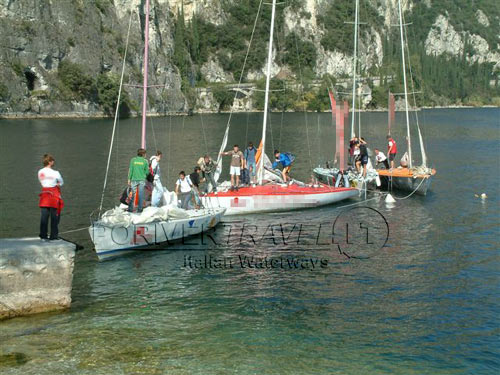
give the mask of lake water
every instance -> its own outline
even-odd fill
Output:
[[[225,218],[223,224],[205,249],[196,241],[167,250],[141,253],[98,263],[86,231],[68,233],[66,237],[86,247],[76,255],[72,308],[66,312],[24,317],[0,322],[0,373],[5,374],[107,374],[115,373],[176,374],[489,374],[499,372],[499,278],[500,109],[430,109],[420,113],[428,156],[437,173],[427,196],[399,200],[391,207],[382,200],[370,200],[363,205],[377,210],[387,220],[390,235],[386,245],[367,259],[349,259],[326,240],[317,241],[320,225],[330,225],[352,202],[298,212]],[[0,237],[37,236],[39,219],[37,172],[42,154],[51,152],[65,180],[63,194],[66,204],[59,229],[63,232],[88,226],[90,214],[99,207],[112,127],[111,120],[0,120],[0,181]],[[198,157],[207,152],[217,154],[228,115],[205,115],[189,117],[153,118],[148,125],[148,151],[163,150],[163,180],[171,190],[179,170],[191,171]],[[272,114],[267,149],[277,148],[297,154],[293,177],[308,181],[313,167],[333,157],[334,137],[330,114]],[[110,182],[105,195],[105,208],[112,207],[126,183],[128,163],[139,145],[140,127],[138,119],[120,120],[110,171]],[[234,114],[228,145],[260,141],[262,114]],[[362,113],[362,134],[373,148],[378,146],[385,151],[386,113]],[[307,226],[301,241],[285,243],[265,228],[281,224],[290,240],[293,223]],[[190,268],[189,261],[207,256],[233,261],[233,268]],[[263,268],[242,267],[239,260],[251,256],[285,261],[285,267]],[[326,266],[303,269],[286,266],[286,262],[304,258],[327,262]],[[398,113],[394,135],[402,151],[404,142],[403,113]],[[254,237],[240,234],[243,226],[254,228]],[[484,192],[489,196],[484,202],[473,196]],[[358,211],[367,221],[376,217]]]

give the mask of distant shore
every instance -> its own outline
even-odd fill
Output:
[[[60,113],[48,114],[24,113],[10,113],[0,114],[0,120],[5,119],[111,119],[114,117],[101,112],[92,113],[74,112],[64,112]],[[500,107],[492,105],[477,106],[455,105],[448,106],[427,106],[419,107],[417,111],[424,109],[460,109],[483,108],[500,108]],[[186,116],[191,114],[187,112],[174,112],[158,113],[154,112],[146,114],[149,117]],[[231,111],[209,111],[203,110],[201,111],[192,112],[192,115],[205,114],[227,114]],[[360,112],[387,112],[387,108],[377,108],[375,109],[364,109]],[[232,113],[262,113],[261,109],[252,111],[235,111]],[[141,117],[140,113],[132,113],[126,118],[132,118]],[[286,113],[303,113],[303,111],[297,111],[287,110]],[[331,110],[319,112],[322,113],[331,113]],[[396,109],[396,112],[401,112],[405,109]],[[317,111],[306,111],[309,113],[317,113]],[[281,111],[271,111],[274,113],[281,113]],[[414,109],[409,110],[414,111]]]

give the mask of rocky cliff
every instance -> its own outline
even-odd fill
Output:
[[[99,115],[113,113],[123,57],[127,46],[124,111],[133,113],[139,109],[141,90],[134,86],[142,83],[142,53],[145,0],[0,0],[0,32],[2,36],[0,52],[0,114],[41,115]],[[240,3],[235,0],[151,0],[150,27],[150,90],[150,111],[161,113],[220,108],[222,96],[200,87],[232,83],[237,81],[255,17],[260,1],[250,0]],[[303,80],[302,73],[311,81],[319,82],[325,76],[336,78],[350,76],[352,69],[352,25],[344,22],[353,21],[353,0],[287,0],[278,10],[277,32],[272,73],[284,80],[297,82]],[[402,0],[405,22],[417,20],[414,31],[409,25],[408,39],[414,38],[415,46],[422,45],[420,53],[431,57],[462,58],[469,64],[488,64],[489,76],[494,78],[500,69],[499,39],[500,21],[498,6],[491,0],[474,1],[472,5],[467,1]],[[366,76],[381,76],[382,67],[387,65],[388,46],[397,18],[397,0],[361,0],[359,47],[360,72]],[[264,78],[265,60],[249,55],[249,66],[243,78],[250,83]],[[266,20],[269,16],[269,6],[264,4],[261,10],[260,34],[256,33],[254,43],[257,49],[265,50]],[[130,21],[130,34],[128,46],[126,40]]]

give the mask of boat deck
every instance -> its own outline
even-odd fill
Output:
[[[433,169],[432,168],[431,174],[414,174],[410,169],[406,168],[395,168],[391,171],[392,170],[382,169],[378,169],[377,172],[378,172],[380,176],[391,177],[423,178],[428,178],[435,175],[437,170]]]

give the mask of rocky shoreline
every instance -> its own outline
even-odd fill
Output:
[[[10,120],[17,119],[21,120],[30,119],[111,119],[114,117],[102,112],[94,113],[76,112],[63,112],[59,113],[48,114],[26,113],[8,113],[0,114],[0,120],[5,119]],[[475,106],[465,105],[453,105],[449,106],[424,106],[417,109],[417,111],[424,109],[460,109],[483,108],[500,108],[500,107],[492,105]],[[190,114],[186,112],[169,112],[165,113],[148,113],[148,117],[188,116]],[[204,110],[192,112],[193,115],[212,114],[227,114],[231,111],[215,111]],[[388,108],[377,108],[375,109],[364,109],[360,112],[386,112]],[[233,111],[233,113],[261,113],[262,111],[256,110],[251,111]],[[140,113],[133,113],[128,116],[128,118],[135,118],[140,117]],[[287,110],[286,113],[304,113],[304,111],[299,111]],[[308,113],[317,113],[317,111],[305,111]],[[331,113],[331,111],[321,111],[321,113]],[[274,113],[282,113],[279,111],[270,111]],[[402,112],[402,110],[396,110],[396,112]]]

